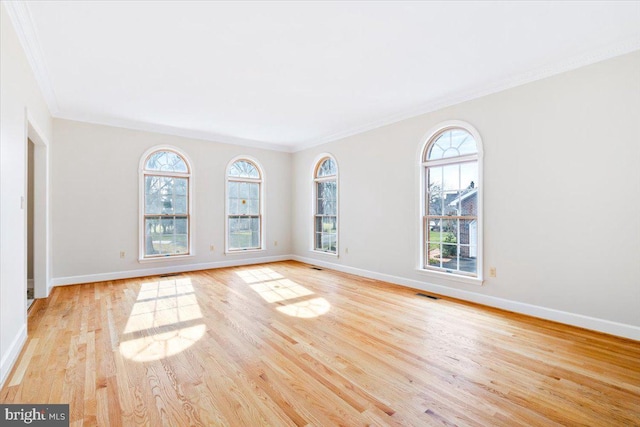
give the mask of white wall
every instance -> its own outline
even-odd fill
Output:
[[[32,120],[32,125],[37,126],[47,140],[51,141],[52,127],[51,118],[48,110],[11,22],[3,5],[0,9],[0,189],[0,385],[4,381],[26,338],[26,260],[25,209],[21,208],[21,198],[26,196],[27,114]]]
[[[287,259],[290,252],[290,188],[291,154],[132,130],[65,120],[54,119],[55,149],[52,156],[52,175],[53,197],[52,213],[53,231],[53,268],[54,284],[80,283],[168,271],[188,270],[262,260]],[[192,214],[192,235],[194,239],[194,256],[179,260],[173,259],[142,263],[138,262],[139,162],[146,150],[157,145],[171,145],[180,149],[191,159],[194,174],[192,178],[194,210]],[[266,199],[266,251],[227,255],[224,254],[225,206],[225,171],[230,160],[239,155],[248,155],[259,161],[265,173]],[[120,251],[125,251],[125,259],[120,258]],[[210,245],[215,245],[215,252],[210,252]]]
[[[303,201],[293,213],[294,254],[300,259],[462,298],[640,339],[640,51],[549,78],[296,153],[293,159],[293,200]],[[440,122],[453,119],[467,121],[479,131],[484,144],[485,227],[484,268],[497,267],[497,278],[486,278],[483,287],[435,280],[417,272],[419,228],[417,164],[426,132]],[[311,173],[313,160],[323,151],[335,155],[340,167],[340,257],[336,258],[311,252]]]

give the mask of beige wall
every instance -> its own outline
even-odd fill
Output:
[[[54,119],[55,149],[52,158],[52,185],[54,189],[52,208],[53,236],[53,269],[54,283],[61,284],[93,281],[115,277],[148,274],[159,269],[196,268],[255,260],[264,260],[290,254],[290,186],[291,154],[152,133],[64,120]],[[158,145],[172,145],[183,151],[192,160],[193,174],[192,178],[194,211],[191,224],[195,255],[186,259],[140,263],[138,259],[139,179],[138,170],[141,157],[148,149]],[[266,251],[224,255],[225,211],[225,172],[230,159],[240,155],[248,155],[260,162],[265,174],[265,215]],[[120,258],[120,251],[125,251],[125,259]],[[216,251],[209,251],[212,244]]]
[[[2,4],[0,10],[0,224],[0,384],[4,381],[26,338],[26,262],[27,248],[25,228],[26,222],[26,196],[27,186],[26,177],[27,155],[27,115],[33,120],[32,124],[39,128],[44,138],[51,140],[51,117],[5,8]]]
[[[372,275],[462,298],[584,325],[608,324],[614,332],[617,323],[629,326],[640,339],[640,222],[640,51],[424,115],[294,154],[292,200],[303,201],[294,212],[292,233],[295,255],[351,271]],[[446,120],[465,120],[478,130],[484,143],[484,252],[484,269],[495,265],[498,277],[486,279],[483,286],[461,284],[429,278],[417,272],[419,240],[418,171],[419,155],[427,130]],[[340,167],[340,257],[335,258],[311,252],[311,172],[314,159],[323,152],[334,154]]]

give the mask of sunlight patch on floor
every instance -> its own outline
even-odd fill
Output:
[[[306,318],[313,318],[327,313],[331,309],[331,304],[324,298],[319,297],[313,298],[305,298],[316,294],[314,292],[296,282],[285,277],[269,268],[259,268],[255,269],[246,269],[235,273],[248,284],[250,288],[263,298],[267,303],[281,303],[285,301],[295,300],[286,305],[281,305],[275,309],[279,312],[293,317]]]
[[[137,361],[148,361],[161,359],[179,353],[192,345],[202,337],[206,331],[206,326],[197,320],[203,318],[190,278],[178,278],[177,279],[143,283],[138,294],[123,332],[125,338],[120,345],[120,353],[129,359]]]
[[[326,313],[330,310],[331,306],[327,300],[323,298],[314,298],[312,299],[298,302],[279,307],[276,308],[280,312],[293,317],[304,318],[310,318],[317,317]]]
[[[314,294],[312,291],[293,281],[288,279],[282,279],[269,282],[257,283],[250,285],[251,288],[261,296],[269,303],[278,302]]]

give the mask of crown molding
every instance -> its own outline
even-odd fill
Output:
[[[498,80],[470,90],[459,91],[410,109],[330,134],[292,144],[279,144],[265,141],[253,140],[199,130],[180,128],[166,125],[147,123],[126,119],[107,117],[91,114],[61,111],[58,104],[36,30],[26,2],[10,0],[2,0],[12,22],[52,116],[58,118],[165,134],[243,146],[293,153],[352,136],[458,104],[519,86],[569,71],[640,49],[640,33],[621,41],[567,58],[557,63],[546,65],[522,74]]]
[[[50,80],[50,74],[48,71],[37,33],[30,13],[26,2],[18,1],[7,1],[5,0],[1,2],[5,7],[20,42],[45,100],[49,109],[50,114],[54,115],[59,112],[58,104],[53,87]]]
[[[299,152],[317,146],[349,137],[448,107],[537,81],[599,62],[635,51],[640,49],[640,34],[627,39],[568,58],[555,64],[547,65],[525,73],[495,81],[475,89],[457,92],[424,104],[417,108],[394,114],[366,124],[341,131],[299,144],[295,147],[293,152]]]
[[[175,127],[171,126],[112,117],[106,117],[89,114],[79,113],[59,112],[53,116],[54,118],[112,127],[162,134],[219,143],[276,151],[291,153],[293,151],[291,147],[287,145],[254,140],[235,137],[233,136],[198,130]]]

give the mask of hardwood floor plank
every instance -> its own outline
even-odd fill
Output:
[[[284,426],[333,425],[422,426],[640,425],[640,343],[443,297],[435,300],[417,296],[414,290],[291,261],[260,265],[229,268],[53,288],[50,298],[36,301],[29,313],[28,341],[0,395],[1,403],[70,403],[70,425],[141,426]]]

